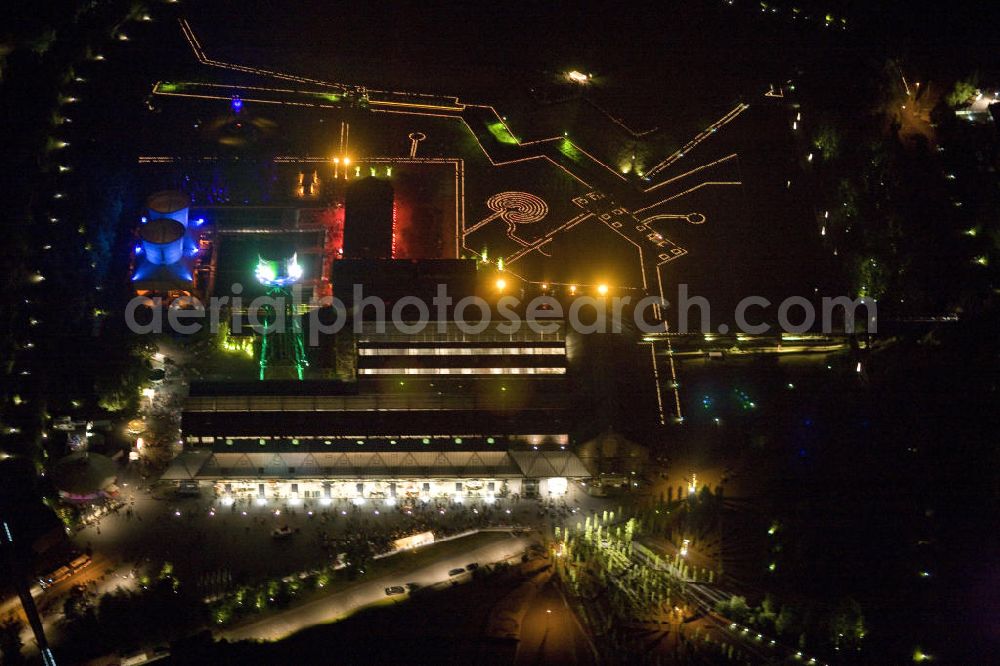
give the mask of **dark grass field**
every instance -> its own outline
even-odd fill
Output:
[[[515,581],[502,579],[482,581],[416,596],[405,603],[369,608],[341,622],[313,627],[277,643],[260,645],[236,644],[220,650],[229,658],[247,659],[251,663],[390,663],[400,660],[416,663],[458,664],[465,663],[490,664],[510,664],[513,660],[517,642],[485,638],[481,635],[492,607],[514,588]],[[335,654],[330,651],[332,644],[337,646]]]

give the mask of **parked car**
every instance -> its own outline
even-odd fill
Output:
[[[448,572],[449,576],[457,576],[462,574],[466,571],[465,570],[464,568],[457,568],[453,569]]]
[[[475,570],[479,568],[479,564],[477,563],[471,563],[466,565],[465,569],[470,572]]]
[[[402,586],[391,586],[384,589],[387,596],[393,596],[403,594],[406,592],[405,588]]]
[[[80,554],[69,562],[42,575],[38,578],[38,582],[42,589],[50,587],[72,576],[79,571],[91,564],[91,556],[84,554]]]

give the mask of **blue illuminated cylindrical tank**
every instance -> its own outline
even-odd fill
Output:
[[[190,198],[186,193],[175,190],[165,190],[153,194],[148,197],[146,206],[148,211],[148,221],[164,218],[168,218],[177,221],[186,229],[188,225]]]
[[[178,262],[182,258],[184,245],[185,229],[182,224],[172,218],[162,217],[148,222],[140,227],[139,232],[141,243],[147,259],[150,263],[158,265],[168,265]]]

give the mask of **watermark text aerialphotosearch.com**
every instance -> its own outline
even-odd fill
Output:
[[[136,334],[172,332],[192,335],[207,326],[214,334],[226,316],[230,318],[233,329],[247,327],[259,334],[285,330],[288,318],[308,319],[309,343],[316,346],[321,335],[333,335],[349,326],[360,333],[363,322],[373,322],[376,330],[383,333],[388,323],[403,333],[417,334],[434,325],[443,330],[449,320],[465,333],[478,334],[495,325],[500,334],[514,334],[524,326],[537,333],[552,333],[559,329],[558,321],[565,321],[567,329],[583,334],[621,332],[629,323],[643,333],[664,333],[663,315],[668,314],[671,333],[736,333],[762,335],[777,332],[797,334],[812,332],[826,333],[853,332],[858,322],[867,333],[877,333],[877,303],[869,298],[823,297],[818,304],[802,296],[791,296],[776,304],[761,296],[747,296],[740,300],[733,312],[734,331],[726,323],[711,329],[711,305],[705,297],[688,295],[687,285],[679,285],[675,304],[656,296],[575,296],[565,302],[547,294],[524,300],[508,294],[491,301],[478,296],[466,296],[456,300],[447,294],[447,285],[438,285],[436,295],[428,301],[415,296],[405,296],[389,303],[377,296],[364,296],[362,285],[354,285],[350,309],[339,297],[303,298],[303,289],[297,285],[287,291],[243,299],[241,285],[233,284],[231,296],[211,296],[207,305],[193,295],[177,298],[164,310],[162,299],[139,296],[132,298],[125,309],[126,324]]]

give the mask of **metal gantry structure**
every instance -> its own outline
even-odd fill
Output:
[[[279,275],[279,262],[265,260],[259,257],[255,273],[257,280],[267,288],[267,295],[270,301],[263,306],[262,328],[259,332],[261,340],[258,362],[260,380],[264,380],[273,374],[275,366],[294,367],[297,379],[302,380],[308,363],[305,347],[300,313],[296,311],[294,301],[291,296],[290,287],[302,277],[303,271],[297,260],[297,254],[285,262],[285,275]],[[272,303],[277,304],[282,310],[281,317]]]

